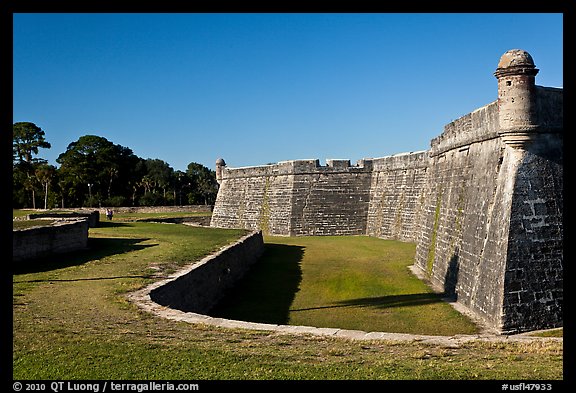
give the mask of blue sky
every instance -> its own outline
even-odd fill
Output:
[[[215,160],[222,156],[230,167],[257,165],[292,159],[349,159],[354,163],[360,159],[428,149],[431,139],[440,134],[447,123],[497,99],[495,71],[500,56],[509,49],[527,49],[540,70],[535,83],[544,86],[563,87],[563,14],[485,14],[273,13],[195,14],[141,13],[127,14],[17,13],[13,15],[13,122],[30,121],[42,128],[53,148],[40,150],[39,156],[53,164],[70,143],[87,134],[101,135],[116,144],[131,148],[138,157],[163,159],[175,169],[185,170],[189,162],[197,162],[213,169]]]

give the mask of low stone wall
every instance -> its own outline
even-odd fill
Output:
[[[55,212],[32,213],[27,215],[27,220],[38,219],[44,219],[46,218],[55,219],[82,218],[83,217],[88,220],[89,227],[95,228],[99,225],[100,218],[100,214],[98,210],[93,211],[89,211],[83,212],[84,211],[64,212],[61,213]]]
[[[149,293],[150,299],[160,305],[187,312],[207,313],[249,269],[258,259],[262,254],[264,247],[262,232],[258,231],[249,234],[233,244],[222,249],[218,252],[203,259],[189,268],[180,271],[168,279],[155,283]]]
[[[213,208],[213,205],[186,205],[184,206],[147,206],[135,207],[107,207],[114,211],[114,213],[160,213],[183,212],[212,212]],[[99,208],[101,214],[105,214],[107,206]]]
[[[63,253],[83,249],[87,247],[89,226],[88,220],[84,218],[64,220],[57,222],[50,226],[35,227],[17,230],[13,230],[13,249],[12,260],[15,262],[42,257],[54,254]]]

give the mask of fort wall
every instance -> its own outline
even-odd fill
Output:
[[[562,326],[563,279],[563,196],[563,89],[535,86],[534,77],[538,73],[528,52],[512,49],[501,57],[495,75],[498,80],[498,99],[446,125],[443,132],[431,141],[429,150],[361,160],[354,167],[346,160],[328,160],[327,166],[320,166],[317,160],[288,161],[268,166],[245,168],[228,168],[221,159],[217,172],[220,188],[210,225],[263,230],[265,234],[292,236],[317,235],[366,235],[417,243],[414,270],[434,288],[456,299],[498,332],[513,332]]]
[[[389,239],[415,242],[419,232],[418,228],[423,210],[423,193],[429,162],[429,155],[427,151],[408,153],[374,159],[370,187],[370,198],[367,219],[366,235]]]
[[[512,189],[517,160],[511,148],[507,148],[495,132],[497,123],[497,105],[493,103],[461,118],[447,125],[443,134],[432,141],[428,174],[423,192],[424,198],[424,209],[420,226],[414,267],[421,271],[434,288],[451,296],[472,310],[489,325],[498,329],[501,322],[503,287]]]
[[[320,166],[317,160],[295,162],[295,169],[292,193],[292,210],[290,235],[300,236],[305,235],[360,235],[366,233],[366,222],[369,200],[372,164],[371,160],[362,160],[352,167],[349,160],[327,160],[327,166]]]
[[[294,162],[283,162],[278,164],[258,167],[248,167],[231,169],[225,168],[223,175],[227,180],[221,182],[211,220],[211,226],[229,228],[241,228],[251,230],[261,230],[266,234],[282,235],[287,236],[291,234],[292,197],[292,191],[294,179]]]
[[[319,160],[302,160],[286,161],[271,165],[239,168],[223,168],[221,176],[220,187],[212,216],[211,226],[228,227],[261,230],[266,234],[283,236],[364,235],[368,233],[375,236],[397,238],[403,240],[414,240],[414,229],[415,215],[419,212],[420,186],[426,172],[427,154],[420,152],[373,159],[360,160],[356,165],[351,165],[349,160],[328,160],[325,166],[319,164]]]
[[[530,330],[535,326],[542,328],[562,326],[563,309],[563,154],[561,134],[547,134],[539,143],[535,143],[525,151],[518,152],[516,177],[512,193],[506,267],[504,275],[504,287],[502,331]]]

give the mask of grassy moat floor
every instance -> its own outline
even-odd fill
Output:
[[[337,338],[230,329],[167,320],[145,313],[126,300],[126,294],[143,286],[191,261],[195,261],[242,236],[244,231],[193,227],[176,224],[145,223],[114,220],[90,229],[89,250],[17,265],[13,277],[13,379],[238,380],[284,379],[289,380],[561,380],[563,376],[563,343],[544,339],[531,342],[470,342],[451,348],[414,342],[358,341]],[[345,325],[346,315],[369,330],[409,331],[432,334],[450,334],[474,331],[475,327],[409,274],[407,267],[414,245],[360,237],[344,238],[266,238],[267,271],[249,275],[247,279],[258,280],[258,274],[271,284],[259,297],[261,303],[271,302],[268,310],[255,312],[245,305],[243,313],[264,315],[293,324],[314,322],[316,326]],[[381,264],[370,263],[376,258]]]
[[[321,237],[265,237],[266,250],[263,257],[246,278],[210,315],[215,316],[257,322],[324,327],[335,327],[352,330],[439,335],[473,334],[478,332],[478,327],[442,300],[442,295],[433,292],[409,271],[408,266],[414,262],[415,244],[360,236],[348,237],[325,236]]]

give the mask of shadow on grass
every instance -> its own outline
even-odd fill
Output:
[[[288,322],[289,309],[298,290],[302,275],[300,264],[304,251],[304,247],[298,246],[275,244],[265,244],[265,251],[260,259],[237,285],[208,313],[210,316],[254,322],[278,324],[284,324]]]
[[[399,307],[416,306],[442,302],[443,300],[444,294],[432,293],[420,293],[416,294],[392,295],[387,296],[362,298],[348,300],[339,302],[333,305],[322,306],[289,310],[293,312],[326,309],[330,309],[352,307],[388,308]]]
[[[88,238],[88,249],[81,250],[17,262],[13,262],[13,275],[44,272],[57,269],[79,265],[108,256],[144,249],[154,245],[138,244],[149,239],[145,238]]]

